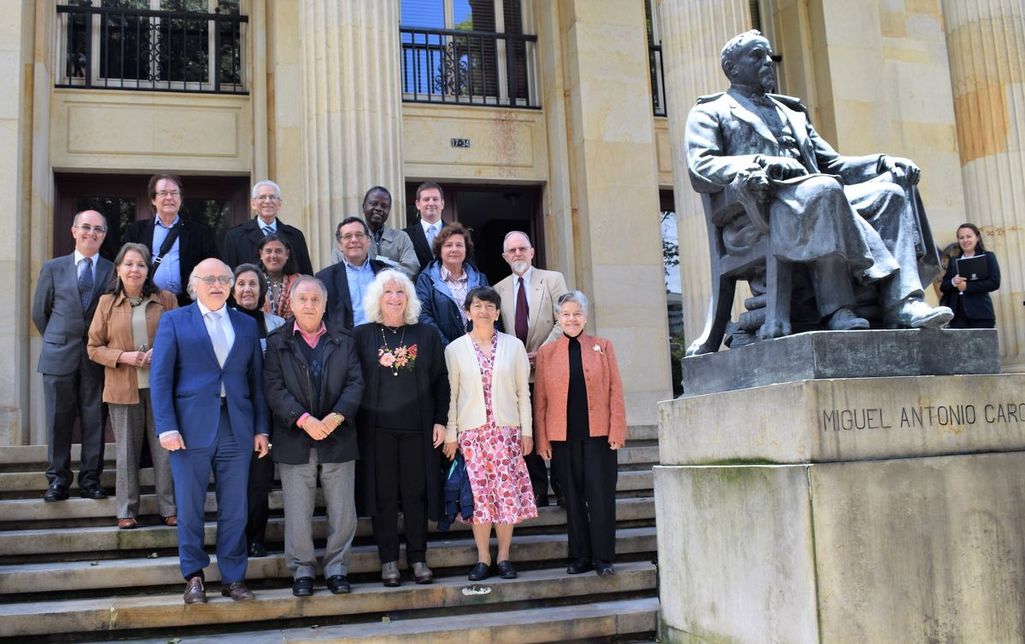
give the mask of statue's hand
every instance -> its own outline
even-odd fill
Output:
[[[759,163],[771,179],[779,180],[785,180],[806,175],[808,173],[805,167],[797,159],[786,157],[760,156]]]
[[[772,197],[774,193],[774,187],[767,174],[764,170],[747,171],[741,174],[742,191],[747,193],[753,196],[758,203],[767,203]]]
[[[884,156],[882,161],[883,169],[890,172],[896,177],[906,176],[911,185],[917,185],[919,181],[921,172],[919,167],[909,159],[901,157],[889,156]]]

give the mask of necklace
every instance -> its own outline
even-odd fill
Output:
[[[398,333],[398,329],[393,329],[382,324],[380,325],[382,338],[384,344],[385,354],[391,355],[392,359],[391,364],[387,366],[392,370],[393,376],[398,377],[398,362],[394,357],[395,350],[397,350],[403,344],[406,326],[403,325],[402,330],[402,334],[394,350],[389,347],[384,330],[386,327],[394,334]]]
[[[128,300],[132,308],[137,307],[142,304],[144,298],[142,296],[136,297],[130,297],[129,295]]]

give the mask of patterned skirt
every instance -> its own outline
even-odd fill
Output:
[[[474,511],[471,524],[515,524],[538,515],[531,484],[522,455],[518,428],[486,425],[473,430],[464,431],[459,434],[459,445],[466,463],[466,469],[474,499]]]

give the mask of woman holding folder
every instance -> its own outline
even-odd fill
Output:
[[[950,261],[940,287],[943,294],[941,304],[949,307],[956,314],[949,324],[949,328],[995,328],[995,315],[990,293],[1000,287],[1000,274],[998,262],[994,254],[985,250],[980,231],[974,224],[964,223],[957,230],[957,242],[961,253]]]

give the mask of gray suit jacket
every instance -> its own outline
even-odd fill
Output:
[[[535,267],[532,271],[529,285],[528,330],[526,346],[528,353],[536,352],[541,346],[560,337],[562,333],[558,320],[558,298],[568,291],[564,276],[559,272],[539,269]],[[516,305],[514,283],[516,275],[509,275],[494,286],[495,290],[499,293],[501,300],[501,319],[505,331],[515,337],[515,319]],[[534,369],[532,364],[531,371],[531,380],[533,380]]]
[[[47,261],[41,270],[32,304],[32,320],[43,339],[37,370],[41,373],[52,375],[68,375],[78,370],[82,364],[87,333],[100,296],[108,289],[114,274],[114,266],[110,261],[98,256],[95,271],[95,282],[88,308],[83,310],[78,289],[78,277],[73,253]]]

